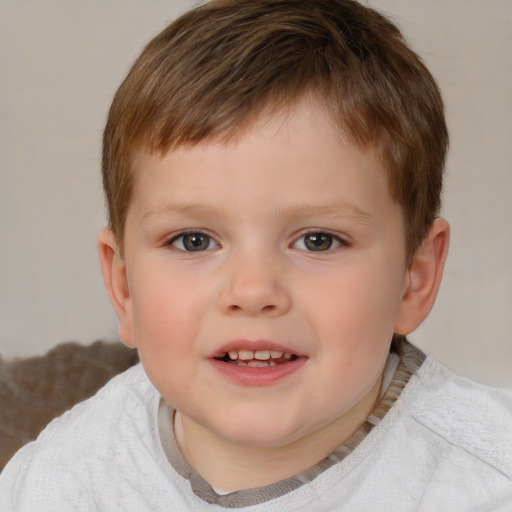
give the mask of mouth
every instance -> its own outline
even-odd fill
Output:
[[[308,359],[306,355],[295,353],[288,347],[264,340],[256,341],[250,341],[239,339],[226,344],[210,357],[210,361],[215,369],[222,375],[235,384],[244,386],[257,387],[274,385],[300,371],[305,365]]]
[[[240,350],[232,350],[225,352],[214,358],[215,360],[232,365],[243,367],[254,367],[261,368],[274,367],[295,361],[299,356],[295,354],[277,350],[263,349],[257,350],[244,349]]]

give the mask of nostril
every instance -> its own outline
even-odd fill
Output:
[[[252,316],[259,315],[265,315],[270,316],[284,314],[288,311],[291,305],[291,300],[288,294],[282,289],[275,284],[271,286],[263,281],[258,286],[240,282],[232,283],[220,292],[218,299],[218,307],[225,313],[234,315],[245,314]]]
[[[268,305],[261,307],[260,311],[263,312],[272,312],[276,310],[277,309],[276,305]],[[241,306],[236,304],[233,304],[229,306],[229,311],[233,312],[237,312],[245,309],[249,309],[250,308],[245,308]]]
[[[278,305],[270,304],[261,307],[252,307],[236,304],[232,304],[227,306],[226,313],[233,315],[243,315],[256,316],[260,315],[265,316],[273,316],[279,313],[280,309]]]

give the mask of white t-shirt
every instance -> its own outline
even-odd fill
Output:
[[[322,511],[381,512],[443,512],[512,511],[512,392],[482,386],[454,375],[433,359],[427,358],[415,373],[404,357],[378,407],[359,432],[332,456],[310,470],[270,486],[219,495],[189,467],[177,449],[172,434],[171,409],[163,402],[139,365],[112,380],[92,398],[78,405],[48,426],[36,441],[23,447],[9,463],[0,476],[0,511],[5,512],[88,511],[195,511],[219,511],[242,507],[244,512]],[[415,349],[409,346],[409,354],[415,357]]]

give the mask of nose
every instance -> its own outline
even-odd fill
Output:
[[[257,316],[262,315],[271,317],[283,315],[291,309],[291,298],[285,286],[286,278],[282,267],[273,258],[263,258],[256,255],[249,256],[239,256],[231,262],[226,264],[226,277],[225,284],[218,298],[219,309],[226,314],[237,315]]]

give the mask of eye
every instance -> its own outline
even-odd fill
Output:
[[[310,232],[299,238],[293,245],[294,248],[302,250],[319,252],[331,250],[344,245],[349,245],[344,240],[332,234],[325,232]]]
[[[191,232],[181,233],[170,240],[169,244],[179,250],[190,252],[195,252],[204,251],[210,249],[217,248],[218,246],[214,239],[205,233],[197,231]]]

